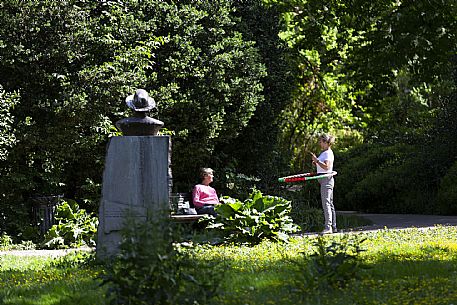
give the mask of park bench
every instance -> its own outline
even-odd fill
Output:
[[[201,218],[205,215],[187,214],[186,213],[189,209],[193,208],[192,199],[192,193],[170,193],[170,206],[171,214],[170,216],[173,221],[183,223],[190,223],[198,221]]]

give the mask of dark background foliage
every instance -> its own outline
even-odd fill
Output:
[[[221,173],[228,171],[236,174],[241,166],[251,173],[262,166],[260,162],[250,162],[244,157],[256,151],[272,154],[274,141],[267,141],[266,136],[248,146],[257,130],[274,135],[274,116],[286,99],[287,91],[274,80],[266,77],[267,66],[273,77],[279,80],[286,71],[277,59],[282,53],[278,36],[277,12],[267,10],[257,17],[263,8],[260,0],[251,5],[241,1],[234,4],[230,1],[152,1],[61,1],[52,3],[29,1],[3,1],[1,5],[0,83],[4,88],[2,119],[7,125],[0,126],[14,138],[1,146],[5,174],[0,178],[0,189],[3,220],[2,230],[14,225],[17,219],[13,214],[30,210],[28,199],[32,196],[62,194],[66,197],[76,199],[86,208],[97,211],[106,145],[109,137],[118,134],[113,123],[129,114],[123,100],[137,88],[145,88],[156,101],[159,108],[150,115],[164,121],[168,133],[172,134],[173,148],[172,162],[175,190],[187,192],[198,180],[198,167],[211,166]],[[14,92],[20,95],[13,110],[7,103]],[[232,176],[222,175],[218,187],[223,188]],[[283,95],[272,109],[271,96],[279,93]],[[261,161],[271,168],[270,159],[266,157]],[[240,134],[248,124],[252,125],[245,135]],[[263,31],[263,24],[271,26],[271,31]],[[256,39],[269,45],[260,48]],[[264,23],[257,25],[253,16]]]

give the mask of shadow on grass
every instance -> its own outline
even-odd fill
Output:
[[[451,304],[457,302],[457,253],[441,248],[427,248],[418,260],[411,255],[398,255],[382,254],[376,257],[376,261],[370,263],[370,269],[360,270],[360,279],[353,279],[343,288],[328,287],[317,291],[306,290],[306,283],[299,284],[297,271],[288,259],[282,258],[267,260],[259,256],[257,264],[254,256],[241,263],[236,259],[223,258],[226,267],[224,280],[220,294],[209,304],[248,304],[252,305],[261,304],[408,304]],[[96,270],[92,268],[58,269],[24,271],[8,270],[0,272],[0,304],[30,305],[79,304],[106,304],[104,289],[99,286],[100,282],[94,279]],[[435,259],[436,254],[443,259]]]
[[[294,244],[263,243],[254,247],[238,246],[216,246],[202,249],[201,259],[217,261],[225,266],[224,277],[219,295],[208,304],[260,304],[342,304],[457,304],[457,245],[454,240],[455,230],[443,228],[449,243],[443,244],[444,237],[428,238],[434,242],[416,247],[407,252],[400,247],[394,251],[389,248],[360,257],[371,268],[359,270],[358,277],[351,278],[344,287],[321,286],[316,290],[309,289],[306,282],[300,280],[306,268],[298,269],[290,260],[301,256],[299,251],[307,251],[311,245],[310,238],[304,237],[301,242]],[[94,279],[99,269],[92,267],[70,268],[59,268],[47,267],[41,270],[4,270],[0,272],[0,304],[44,304],[48,305],[61,304],[107,304],[104,299],[105,291],[99,287],[100,282]],[[395,235],[390,231],[380,242],[377,235],[371,239],[378,243],[385,243],[386,239],[393,239],[392,244],[399,243],[415,233],[411,231]],[[416,238],[421,241],[436,231],[427,234],[422,231]]]
[[[95,280],[96,269],[87,268],[68,269],[50,268],[42,270],[7,270],[0,272],[0,304],[23,305],[52,305],[56,304],[81,305],[106,304],[104,298],[105,292],[104,288],[100,287],[100,280]]]
[[[298,273],[308,272],[305,270],[297,270],[289,260],[284,258],[273,260],[266,264],[256,264],[255,259],[251,259],[254,263],[245,263],[241,264],[236,260],[230,260],[223,286],[223,291],[211,304],[313,304],[447,304],[456,304],[457,297],[457,251],[444,249],[439,247],[429,247],[420,249],[422,254],[415,256],[414,254],[394,256],[387,254],[379,254],[374,262],[365,263],[369,268],[359,270],[358,276],[351,279],[342,287],[335,287],[331,285],[321,286],[317,290],[310,289],[306,283],[298,281],[303,277]]]

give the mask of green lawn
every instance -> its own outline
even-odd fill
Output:
[[[101,281],[96,279],[98,275],[101,271],[101,267],[76,264],[72,259],[52,259],[43,257],[2,255],[0,258],[0,296],[1,304],[29,305],[74,304],[84,305],[105,304],[104,289],[99,288]]]
[[[219,294],[211,303],[216,304],[346,304],[457,304],[457,227],[438,227],[429,230],[409,229],[400,231],[382,230],[378,232],[351,234],[348,241],[360,245],[363,251],[358,255],[356,261],[361,264],[354,269],[354,276],[347,278],[344,270],[336,274],[335,281],[324,279],[325,275],[318,273],[313,274],[315,286],[310,286],[307,264],[310,252],[314,252],[316,237],[296,237],[288,244],[265,242],[252,247],[235,245],[213,246],[201,246],[198,251],[197,258],[215,260],[225,265],[225,273]],[[104,295],[106,287],[100,287],[101,280],[97,279],[103,268],[93,264],[82,264],[86,260],[70,258],[57,260],[38,257],[17,257],[5,255],[0,257],[0,298],[3,304],[105,304]],[[343,244],[342,235],[338,234],[324,237],[323,242]],[[346,260],[333,262],[338,265]]]
[[[226,247],[208,252],[216,256],[231,260],[233,264],[224,283],[224,294],[217,300],[221,304],[425,304],[457,304],[457,228],[441,227],[433,230],[422,231],[417,229],[410,229],[402,231],[394,231],[384,230],[376,233],[358,234],[359,238],[367,238],[361,245],[367,251],[360,253],[360,259],[366,268],[360,268],[358,273],[359,279],[354,278],[347,281],[345,287],[322,286],[315,290],[307,288],[305,284],[301,285],[296,281],[300,278],[296,269],[291,267],[290,261],[295,257],[300,257],[299,251],[310,251],[312,243],[309,238],[298,238],[287,246],[265,243],[252,248]],[[336,240],[336,236],[326,238]]]

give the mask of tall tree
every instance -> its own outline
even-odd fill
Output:
[[[173,139],[173,151],[172,162],[175,182],[187,185],[193,178],[199,166],[210,165],[217,152],[215,147],[235,138],[250,120],[259,102],[263,100],[261,79],[265,74],[265,69],[254,43],[245,39],[235,24],[239,19],[233,13],[232,1],[161,1],[157,0],[137,1],[19,1],[8,0],[0,2],[0,83],[7,92],[19,92],[20,98],[12,111],[16,141],[10,151],[7,161],[11,169],[11,177],[0,177],[0,194],[12,194],[5,202],[0,196],[2,206],[23,202],[31,195],[63,193],[69,197],[88,200],[89,207],[96,209],[103,167],[106,144],[110,136],[117,134],[113,123],[129,114],[123,99],[137,88],[145,88],[158,103],[158,111],[151,114],[164,122]]]
[[[280,12],[272,7],[268,7],[263,0],[244,0],[235,2],[235,14],[239,19],[237,28],[247,40],[254,41],[266,69],[266,74],[261,80],[263,87],[262,93],[264,98],[258,105],[254,114],[246,127],[238,137],[228,143],[224,144],[218,147],[224,154],[220,160],[221,166],[226,177],[222,177],[222,181],[237,184],[243,184],[247,191],[254,185],[258,187],[267,188],[272,186],[272,179],[276,180],[278,176],[287,166],[289,155],[279,146],[281,120],[279,115],[290,101],[293,88],[293,75],[291,71],[293,67],[287,57],[289,52],[286,43],[280,39],[279,34],[281,30],[280,17]],[[240,192],[238,187],[234,192]],[[239,197],[241,194],[232,194]]]

